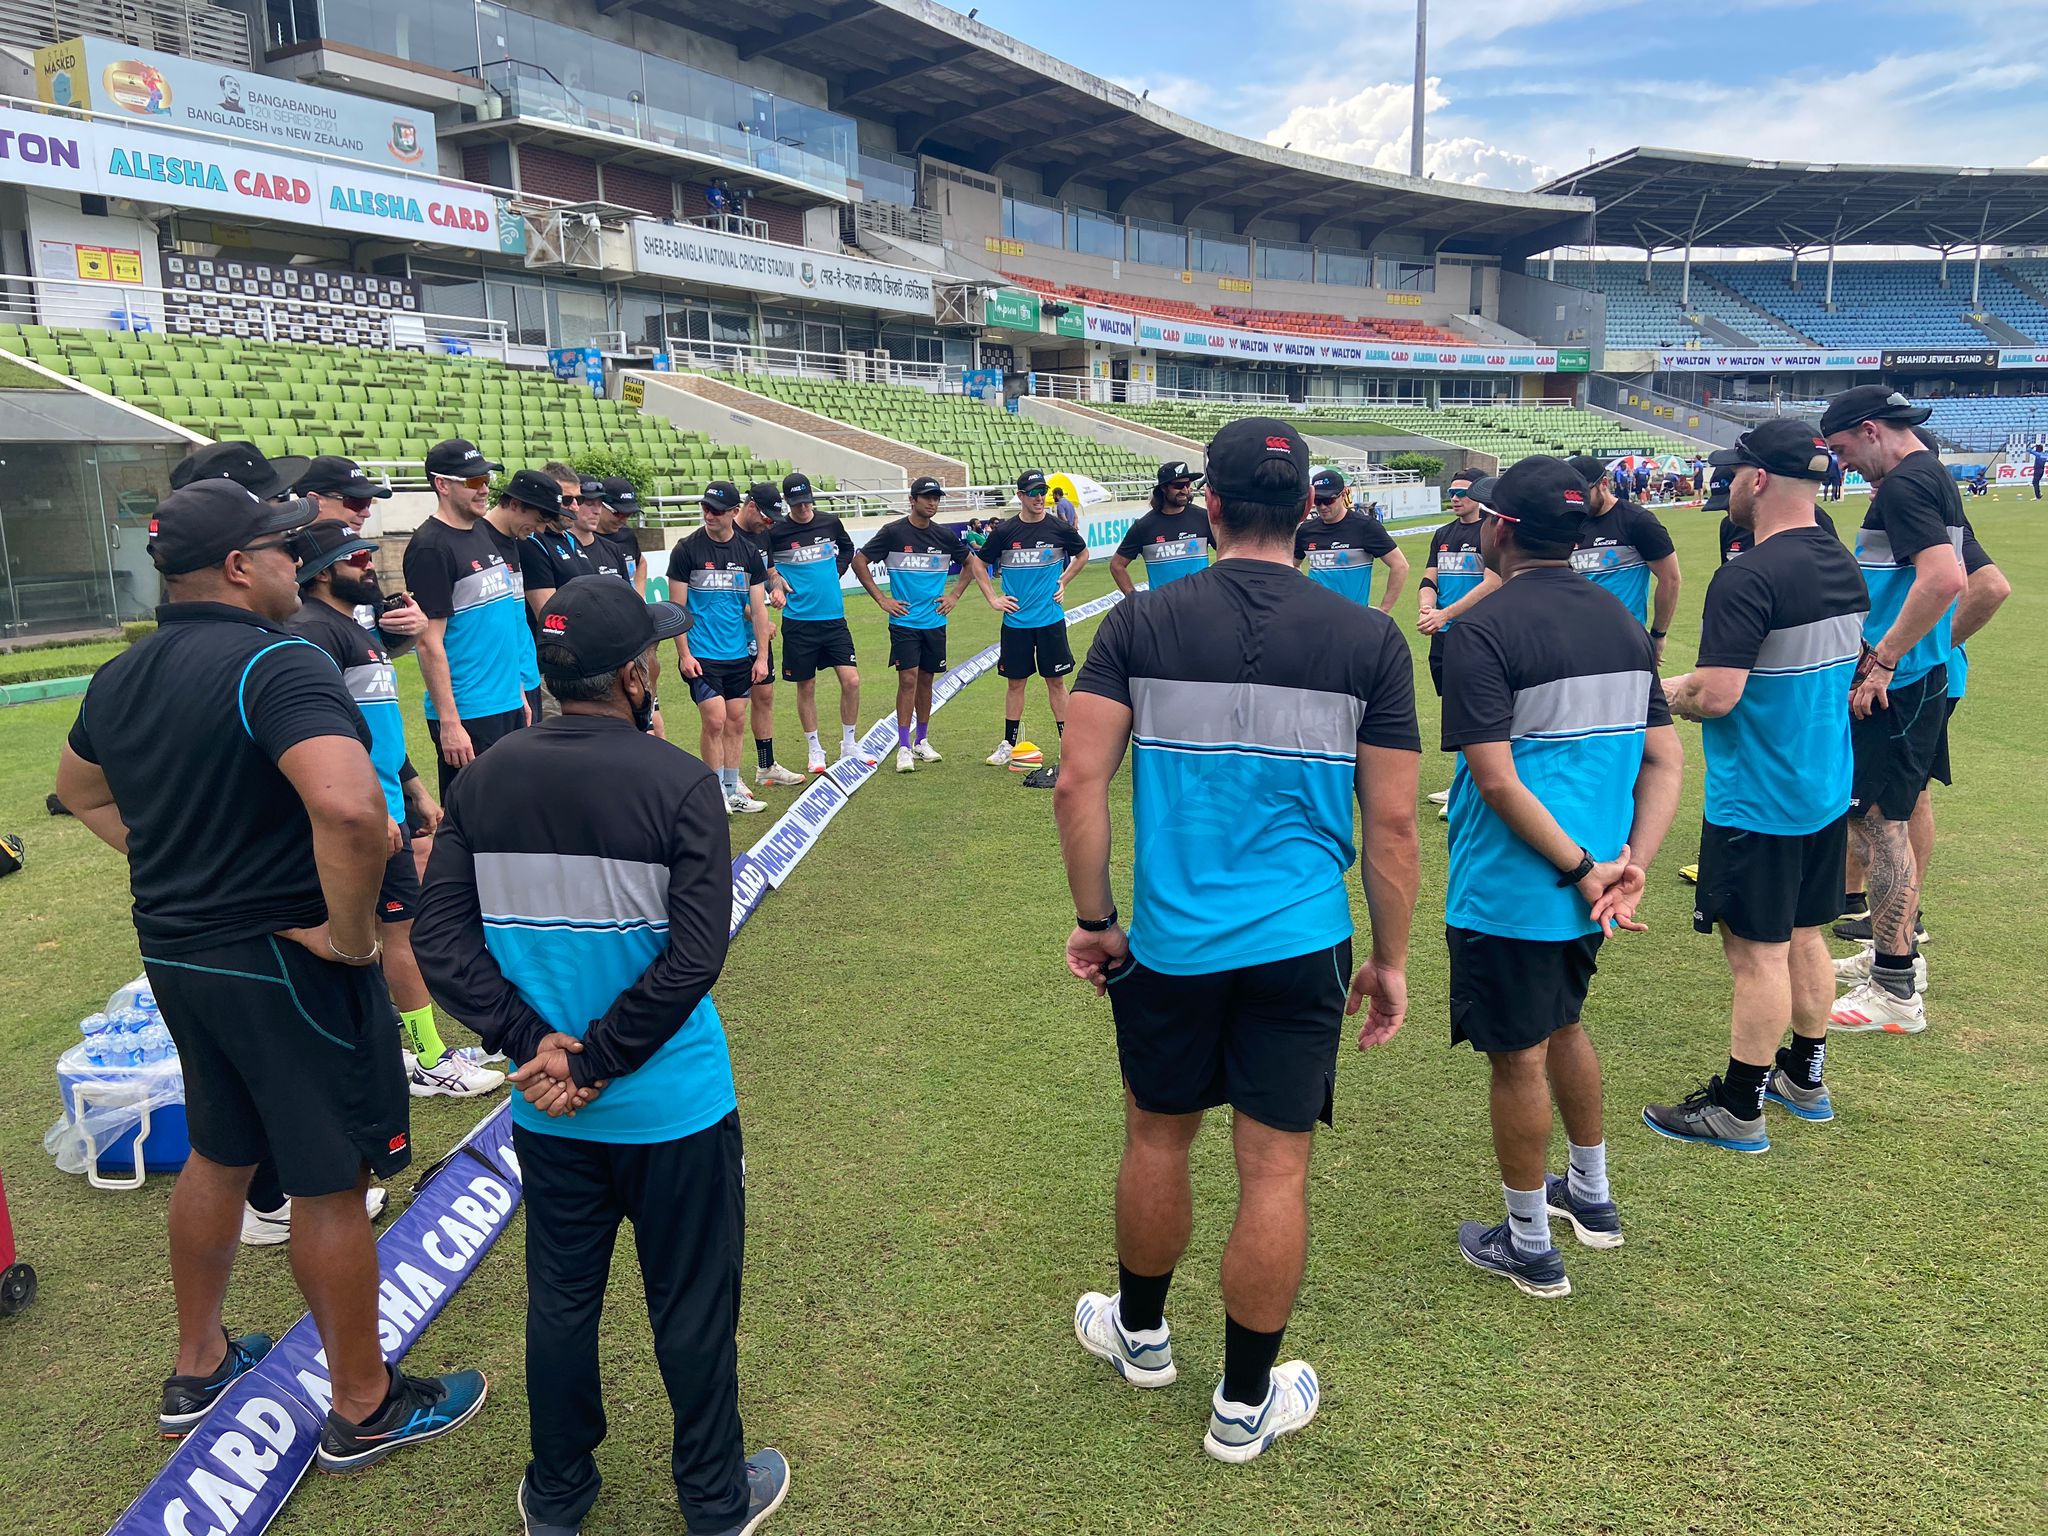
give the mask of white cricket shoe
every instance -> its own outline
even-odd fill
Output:
[[[1081,1296],[1075,1308],[1075,1334],[1082,1347],[1092,1355],[1107,1361],[1134,1387],[1148,1389],[1169,1386],[1178,1376],[1171,1354],[1170,1331],[1164,1323],[1156,1330],[1136,1335],[1123,1329],[1117,1309],[1120,1298],[1090,1291]]]
[[[449,1052],[431,1068],[422,1065],[412,1052],[406,1050],[404,1057],[410,1095],[414,1097],[446,1096],[464,1098],[484,1096],[502,1086],[506,1080],[506,1074],[465,1061]]]
[[[1434,792],[1427,796],[1430,803],[1440,806],[1447,806],[1451,791],[1447,789],[1442,791]]]
[[[769,767],[757,770],[755,782],[760,786],[790,787],[805,783],[804,777],[793,772],[777,763],[771,763]]]
[[[985,760],[986,764],[992,766],[1007,766],[1010,762],[1014,753],[1014,745],[1006,740],[992,753]]]
[[[1916,1034],[1926,1030],[1927,1024],[1923,998],[1917,994],[1909,1000],[1901,1000],[1876,982],[1867,981],[1839,999],[1829,1017],[1829,1030],[1841,1033],[1883,1032],[1897,1034]]]
[[[1223,1397],[1220,1381],[1212,1397],[1212,1414],[1203,1449],[1217,1460],[1238,1465],[1256,1459],[1276,1438],[1306,1426],[1316,1416],[1321,1387],[1315,1370],[1305,1362],[1297,1360],[1276,1365],[1271,1374],[1269,1392],[1264,1404],[1250,1405],[1235,1403]]]
[[[936,763],[942,761],[941,754],[930,743],[928,739],[916,743],[911,749],[913,755],[920,763]]]
[[[729,792],[725,798],[725,807],[730,815],[755,814],[765,811],[767,807],[766,803],[753,797],[742,788]]]
[[[856,745],[853,749],[842,751],[837,761],[841,763],[859,763],[871,767],[877,766],[880,758],[871,754],[863,747]]]
[[[806,772],[811,776],[821,776],[827,773],[828,769],[827,760],[821,747],[811,751],[808,756]]]
[[[251,1246],[269,1246],[287,1243],[291,1232],[291,1203],[288,1199],[276,1212],[262,1212],[245,1202],[239,1240],[241,1244]],[[388,1192],[383,1186],[372,1186],[365,1191],[365,1205],[368,1216],[373,1223],[381,1217],[388,1203]]]
[[[493,1052],[479,1045],[454,1048],[447,1053],[473,1065],[490,1067],[508,1061],[506,1053],[499,1051]]]
[[[896,752],[895,763],[895,771],[900,774],[914,772],[917,766],[915,757],[911,749],[905,746],[899,746]]]
[[[1874,945],[1864,945],[1852,956],[1835,959],[1833,971],[1838,982],[1854,987],[1869,982],[1874,961]],[[1928,972],[1926,957],[1916,955],[1913,967],[1916,993],[1923,993],[1927,990]]]

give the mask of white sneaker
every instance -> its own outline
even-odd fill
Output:
[[[448,1096],[461,1098],[476,1097],[490,1093],[506,1083],[505,1074],[467,1062],[450,1052],[431,1068],[423,1066],[412,1052],[406,1051],[404,1055],[410,1095],[414,1097]]]
[[[871,767],[878,766],[879,758],[871,754],[863,747],[856,745],[855,747],[842,751],[837,761],[841,763],[859,763]]]
[[[929,739],[915,743],[911,750],[917,761],[924,763],[936,763],[942,761],[941,754],[930,744]]]
[[[1435,792],[1427,796],[1430,803],[1440,806],[1447,806],[1451,791],[1447,790]]]
[[[828,769],[826,758],[821,748],[811,752],[808,757],[807,764],[807,773],[812,776],[821,776],[827,773]]]
[[[509,1060],[507,1053],[490,1051],[479,1045],[461,1047],[450,1050],[449,1054],[473,1065],[487,1067]]]
[[[803,776],[797,774],[777,763],[771,763],[768,768],[757,770],[755,783],[764,787],[770,786],[789,787],[803,784],[805,780]]]
[[[1088,1291],[1078,1300],[1075,1313],[1075,1334],[1085,1351],[1110,1363],[1132,1386],[1147,1389],[1169,1386],[1178,1378],[1172,1359],[1169,1330],[1163,1322],[1159,1329],[1140,1335],[1125,1331],[1117,1311],[1119,1297]]]
[[[725,798],[725,807],[730,815],[763,813],[767,808],[766,803],[755,798],[745,791],[743,787],[727,794]]]
[[[896,753],[895,764],[895,770],[899,773],[909,773],[916,771],[916,762],[913,752],[909,747],[899,746]]]
[[[1867,981],[1839,999],[1829,1017],[1829,1030],[1841,1033],[1883,1032],[1897,1034],[1916,1034],[1926,1030],[1927,1024],[1923,998],[1917,994],[1909,1000],[1901,1000],[1875,982]]]
[[[1315,1417],[1320,1397],[1320,1383],[1314,1369],[1305,1362],[1297,1360],[1278,1364],[1272,1371],[1268,1396],[1262,1405],[1237,1404],[1223,1397],[1220,1381],[1212,1397],[1212,1414],[1203,1449],[1217,1460],[1238,1465],[1257,1458],[1277,1437],[1304,1427]]]
[[[985,760],[986,764],[992,766],[1007,766],[1010,762],[1014,752],[1014,745],[1006,740],[992,753]]]
[[[265,1213],[245,1203],[239,1240],[244,1246],[269,1246],[283,1244],[289,1240],[291,1228],[291,1204],[288,1199],[277,1211]],[[365,1204],[368,1217],[373,1223],[381,1217],[388,1203],[388,1192],[383,1186],[373,1186],[365,1191]]]
[[[1854,987],[1869,982],[1874,961],[1874,945],[1863,945],[1855,955],[1834,960],[1834,973],[1838,982]],[[1927,988],[1928,969],[1925,957],[1916,955],[1913,967],[1916,993],[1924,993]]]

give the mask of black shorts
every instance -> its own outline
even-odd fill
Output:
[[[1941,733],[1930,769],[1930,778],[1950,787],[1953,783],[1952,764],[1950,752],[1950,727],[1954,713],[1962,699],[1951,696],[1947,701]]]
[[[700,704],[716,699],[741,702],[749,697],[753,686],[754,658],[712,659],[700,657],[701,675],[688,680],[693,701]]]
[[[527,725],[523,710],[515,709],[504,713],[485,717],[463,719],[461,723],[469,735],[476,755],[480,756],[489,746]],[[452,769],[439,754],[440,722],[429,718],[426,722],[429,735],[436,746],[438,798],[444,801],[459,770]],[[533,719],[539,719],[537,702]]]
[[[811,621],[784,618],[782,629],[785,650],[782,676],[784,680],[799,682],[813,679],[820,668],[850,667],[856,664],[854,641],[845,618]]]
[[[409,843],[387,861],[378,897],[378,910],[381,921],[388,924],[411,922],[416,915],[421,895],[421,890],[414,853]]]
[[[1349,939],[1332,948],[1219,973],[1172,975],[1144,967],[1134,957],[1108,981],[1123,1076],[1138,1107],[1156,1114],[1189,1114],[1226,1104],[1262,1124],[1285,1132],[1308,1132],[1317,1120],[1332,1122],[1334,1079],[1351,971]]]
[[[912,628],[891,623],[889,627],[890,645],[890,666],[900,671],[919,671],[932,674],[943,673],[947,668],[947,627]]]
[[[1537,940],[1498,936],[1447,925],[1446,935],[1450,958],[1449,991],[1452,1044],[1467,1043],[1485,1054],[1510,1053],[1533,1047],[1580,1018],[1602,940],[1600,933],[1564,940]]]
[[[1440,699],[1443,695],[1443,655],[1445,643],[1445,633],[1440,630],[1431,636],[1427,656],[1427,667],[1434,691]]]
[[[1719,922],[1738,938],[1758,943],[1788,943],[1795,929],[1824,927],[1841,913],[1847,840],[1847,813],[1822,829],[1806,835],[1777,835],[1724,827],[1702,822],[1693,925],[1700,933],[1712,933]]]
[[[1014,680],[1029,678],[1034,673],[1047,678],[1063,676],[1073,670],[1075,663],[1068,637],[1066,623],[1062,622],[1038,627],[1003,627],[1000,632],[1000,652],[996,670],[1001,677]]]
[[[1850,815],[1862,816],[1874,811],[1886,820],[1908,821],[1919,796],[1928,784],[1947,719],[1947,667],[1939,665],[1909,685],[1889,690],[1889,706],[1851,723],[1854,769]]]
[[[153,991],[178,1048],[191,1144],[204,1157],[228,1167],[251,1166],[274,1157],[283,1191],[312,1198],[352,1189],[366,1164],[377,1178],[388,1178],[409,1164],[409,1099],[399,1037],[381,970],[323,962],[295,943],[266,936],[163,959],[142,957]]]

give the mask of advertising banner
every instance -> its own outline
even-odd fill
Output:
[[[1033,293],[1008,289],[991,292],[986,296],[984,323],[990,327],[1036,333],[1040,330],[1041,308],[1039,296]]]
[[[2005,348],[1998,351],[1998,367],[2002,370],[2048,369],[2048,348]]]
[[[1838,371],[1874,371],[1882,365],[1883,352],[1872,349],[1817,349],[1738,352],[1716,352],[1686,349],[1667,349],[1656,352],[1658,370],[1738,373],[1829,370]]]
[[[1064,313],[1055,317],[1054,333],[1064,338],[1085,339],[1086,333],[1085,318],[1081,310],[1075,306],[1064,306]]]
[[[80,37],[39,49],[34,54],[38,99],[51,104],[132,116],[140,123],[210,132],[431,173],[437,165],[434,119],[430,111],[382,102],[94,37]]]
[[[1559,354],[1551,349],[1420,346],[1405,343],[1330,339],[1287,333],[1255,332],[1220,326],[1206,326],[1089,307],[1084,309],[1084,334],[1087,339],[1169,352],[1323,366],[1469,372],[1547,372],[1559,369]]]
[[[1558,372],[1590,372],[1591,362],[1590,348],[1559,348],[1556,355],[1557,359],[1556,368]]]
[[[654,220],[635,220],[632,226],[636,268],[642,274],[702,282],[728,288],[840,302],[866,308],[929,316],[935,313],[934,288],[929,274],[825,251],[794,248],[694,226],[666,225]]]
[[[2000,351],[1994,348],[1969,349],[1931,348],[1927,349],[1884,349],[1881,354],[1883,370],[1887,372],[1904,371],[1988,371],[2000,367]]]

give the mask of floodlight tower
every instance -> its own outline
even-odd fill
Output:
[[[1416,41],[1411,136],[1411,175],[1419,179],[1423,174],[1424,150],[1424,102],[1427,49],[1427,0],[1416,0]]]

